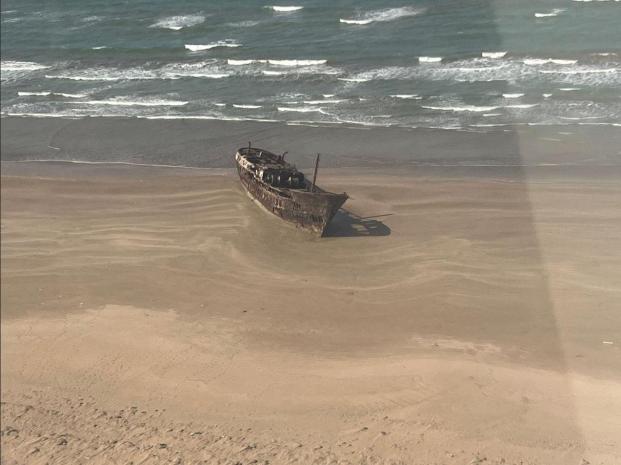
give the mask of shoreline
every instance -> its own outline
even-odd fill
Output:
[[[618,148],[621,144],[621,130],[613,127],[588,126],[512,127],[483,133],[428,129],[373,128],[363,131],[340,127],[322,127],[290,126],[280,123],[178,120],[151,120],[131,118],[92,117],[79,119],[3,117],[1,151],[3,162],[33,159],[98,161],[227,168],[233,166],[230,159],[239,146],[245,146],[249,140],[255,145],[278,151],[290,151],[290,160],[304,168],[311,167],[317,151],[322,154],[322,167],[391,167],[427,164],[484,164],[529,166],[547,164],[580,165],[620,165]]]
[[[568,185],[583,182],[616,185],[621,182],[621,164],[599,165],[594,166],[586,165],[549,164],[529,165],[500,165],[496,164],[478,165],[444,164],[414,164],[399,168],[390,166],[376,167],[361,166],[351,167],[320,167],[319,178],[335,176],[352,179],[371,176],[391,178],[409,177],[414,182],[421,180],[433,180],[445,182],[459,182],[465,180],[485,182],[515,183],[522,184],[526,190],[530,184],[550,182]],[[237,180],[237,174],[234,167],[202,167],[175,165],[166,165],[113,161],[49,160],[12,160],[0,161],[0,171],[3,176],[45,177],[82,176],[137,176],[149,174],[163,176],[175,175],[184,176],[226,176]],[[311,167],[302,170],[310,172]]]

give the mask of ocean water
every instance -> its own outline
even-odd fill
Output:
[[[618,125],[621,120],[621,0],[486,0],[354,1],[298,0],[273,4],[269,1],[128,1],[60,0],[54,1],[2,0],[1,115],[25,115],[51,117],[122,116],[170,119],[180,118],[279,121],[289,124],[318,125],[426,127],[483,131],[507,124],[562,125],[581,124]]]

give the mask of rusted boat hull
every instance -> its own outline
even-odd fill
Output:
[[[282,219],[297,226],[311,231],[318,235],[323,236],[328,225],[336,213],[349,197],[345,194],[337,194],[324,191],[316,187],[314,192],[310,192],[310,184],[306,180],[308,190],[289,190],[285,192],[272,188],[259,180],[249,172],[237,164],[237,168],[241,183],[251,198],[257,201],[268,211]]]

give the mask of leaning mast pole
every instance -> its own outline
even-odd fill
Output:
[[[313,179],[312,185],[311,192],[314,192],[315,191],[316,181],[318,169],[319,162],[320,158],[320,154],[318,153],[316,157],[315,164]]]

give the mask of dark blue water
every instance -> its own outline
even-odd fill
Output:
[[[258,1],[116,1],[70,0],[60,1],[2,0],[2,114],[72,117],[93,116],[121,116],[283,121],[292,124],[325,124],[455,128],[481,130],[507,124],[619,124],[621,111],[621,1],[526,0],[368,1],[303,1],[277,4],[291,8],[277,9]]]

